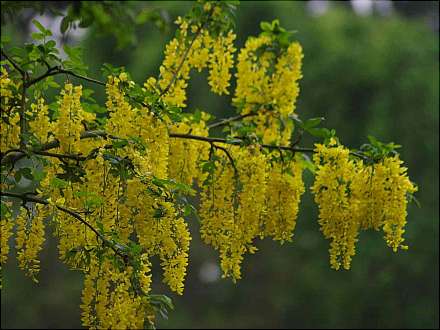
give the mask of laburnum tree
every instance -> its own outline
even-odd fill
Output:
[[[233,13],[236,3],[232,1],[211,2],[198,1],[187,15],[176,20],[177,31],[164,50],[164,58],[157,77],[147,77],[141,85],[135,83],[124,69],[104,65],[105,81],[91,78],[77,48],[63,46],[68,58],[62,59],[51,32],[36,20],[32,43],[12,48],[2,41],[1,56],[1,265],[7,261],[10,243],[14,241],[19,267],[36,282],[40,265],[38,256],[49,231],[57,240],[60,259],[72,269],[85,272],[82,296],[82,325],[91,328],[153,328],[157,314],[166,314],[173,305],[166,295],[150,292],[152,260],[160,260],[164,281],[176,294],[183,294],[191,241],[187,223],[188,217],[199,219],[201,239],[218,251],[222,275],[236,281],[242,277],[241,268],[245,255],[257,252],[256,240],[269,237],[281,243],[292,242],[301,197],[306,188],[302,179],[305,169],[314,174],[315,179],[311,189],[319,209],[319,226],[329,244],[330,268],[349,270],[360,230],[382,231],[386,244],[395,251],[408,248],[404,243],[407,204],[417,189],[408,177],[394,143],[383,143],[372,137],[358,149],[348,148],[341,143],[334,130],[320,127],[322,118],[303,119],[295,110],[301,76],[302,47],[277,21],[261,23],[262,32],[256,36],[250,36],[240,50],[234,46]],[[229,95],[238,115],[214,121],[209,113],[187,109],[186,91],[192,71],[208,70],[208,83],[213,94]],[[89,82],[106,91],[106,104],[98,104],[92,91],[73,81]],[[311,134],[322,141],[310,147],[301,146],[301,136]],[[58,90],[55,101],[45,97],[49,89]],[[198,195],[199,205],[192,205],[187,197]],[[211,129],[223,127],[222,135],[212,136]],[[231,76],[236,78],[235,90],[231,91]],[[60,85],[53,79],[61,76],[65,81]],[[69,21],[62,23],[62,29],[68,29]]]

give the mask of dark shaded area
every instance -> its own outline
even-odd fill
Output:
[[[312,16],[307,10],[307,3],[282,1],[260,2],[241,2],[237,12],[238,47],[244,44],[246,36],[258,34],[260,21],[270,21],[276,18],[289,30],[298,30],[295,36],[304,48],[303,76],[296,112],[305,119],[324,115],[326,127],[335,128],[341,141],[348,146],[357,147],[364,143],[369,133],[386,142],[393,141],[402,145],[401,156],[408,166],[411,179],[419,185],[417,196],[423,206],[420,210],[412,203],[408,209],[407,241],[410,246],[410,251],[395,253],[387,247],[380,232],[366,232],[361,234],[351,270],[337,272],[330,269],[328,261],[328,243],[321,235],[317,222],[317,209],[308,190],[304,195],[293,242],[282,246],[267,240],[258,243],[259,251],[245,259],[242,280],[235,284],[227,280],[206,281],[206,273],[215,272],[217,253],[199,241],[196,219],[191,219],[193,237],[189,268],[184,295],[180,297],[173,296],[176,309],[167,321],[159,321],[158,328],[439,328],[439,281],[438,136],[439,83],[438,2],[395,2],[392,16],[358,16],[346,5],[332,4],[322,16]],[[39,285],[35,285],[18,270],[13,257],[4,268],[1,315],[1,328],[75,328],[80,326],[80,310],[81,274],[67,271],[57,259],[56,242],[49,240],[42,256],[42,271]],[[171,38],[171,34],[162,34],[150,24],[137,27],[138,44],[116,50],[116,38],[90,32],[83,42],[85,57],[93,76],[100,77],[100,65],[104,62],[125,66],[137,82],[157,73],[165,43]],[[214,113],[219,119],[234,114],[228,97],[219,97],[210,93],[204,74],[194,76],[189,89],[189,109],[199,108]],[[171,18],[186,12],[191,4],[186,2],[155,2],[147,4],[167,9]],[[25,36],[27,31],[6,25],[1,32]],[[155,275],[156,291],[170,293],[160,282],[161,274],[158,270]],[[311,145],[315,140],[305,137],[302,145]],[[304,179],[310,185],[312,178],[307,172]],[[140,7],[143,3],[131,4]]]

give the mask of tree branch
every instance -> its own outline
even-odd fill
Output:
[[[26,72],[23,78],[22,87],[21,103],[19,113],[20,136],[20,148],[25,150],[26,146],[26,131],[27,131],[25,114],[26,110],[26,93],[27,89],[26,84],[27,79],[27,75]]]
[[[171,80],[165,88],[160,94],[159,97],[161,97],[165,95],[174,84],[181,69],[195,41],[199,36],[202,30],[210,20],[213,11],[212,8],[210,12],[208,15],[206,22],[199,26],[197,30],[194,35],[193,39],[191,40],[190,44],[183,55],[182,59],[176,71],[175,71]]]
[[[234,170],[235,176],[239,177],[238,176],[238,170],[236,166],[233,158],[227,149],[223,147],[214,144],[214,143],[210,144],[215,147],[214,148],[221,150],[225,153],[229,160]]]
[[[198,136],[189,134],[173,133],[169,133],[169,137],[175,138],[179,138],[197,140],[206,142],[210,143],[214,143],[214,142],[227,144],[234,145],[240,145],[243,143],[243,139],[238,139],[228,140],[223,138],[211,137]],[[269,149],[275,149],[286,150],[294,152],[314,152],[314,148],[306,148],[286,146],[269,145],[265,144],[261,144],[261,147]]]
[[[103,243],[111,248],[117,255],[121,256],[124,260],[128,257],[127,253],[126,253],[117,247],[100,233],[91,225],[87,221],[82,218],[80,214],[69,209],[63,206],[55,205],[57,209],[68,214],[79,221],[91,230],[97,237],[101,239]],[[36,203],[46,205],[51,204],[46,200],[36,197],[30,196],[26,194],[19,194],[17,193],[0,191],[0,196],[4,196],[9,197],[21,199],[22,201]]]
[[[226,125],[230,123],[231,122],[240,120],[244,118],[256,115],[258,114],[256,113],[251,112],[243,115],[239,115],[228,118],[223,119],[217,122],[211,124],[207,126],[208,129]]]
[[[60,74],[67,74],[86,81],[103,86],[107,84],[103,82],[96,79],[81,75],[78,74],[70,70],[65,70],[58,66],[56,66],[48,69],[45,73],[40,76],[29,81],[27,83],[26,87],[29,87],[48,77]]]
[[[26,72],[10,57],[5,53],[3,49],[1,49],[1,55],[5,57],[12,65],[22,76],[24,78],[26,74]]]

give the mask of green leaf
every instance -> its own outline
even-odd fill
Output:
[[[18,182],[21,180],[22,176],[23,177],[29,180],[33,180],[34,178],[33,174],[32,176],[32,172],[31,168],[20,168],[14,175],[14,177],[17,183]]]
[[[414,202],[418,208],[421,208],[421,204],[419,200],[414,196],[415,195],[411,193],[407,193],[407,198],[409,202]]]
[[[6,203],[1,202],[0,205],[0,210],[1,218],[4,219],[11,214],[11,211],[9,207]]]
[[[70,16],[65,16],[62,20],[60,26],[60,30],[63,35],[67,30],[68,30],[70,26],[71,20]]]
[[[267,22],[264,21],[260,23],[260,27],[262,31],[271,32],[272,30],[272,25],[268,22]]]
[[[35,32],[34,31],[31,35],[32,39],[37,40],[43,40],[45,37],[45,35],[41,33]]]
[[[45,45],[46,49],[50,51],[50,49],[55,47],[56,46],[56,42],[53,40],[49,40]]]
[[[124,139],[124,140],[122,139],[120,140],[115,140],[112,142],[112,146],[117,149],[122,148],[128,145],[128,141]]]
[[[44,27],[40,22],[35,19],[33,19],[32,22],[39,31],[45,36],[52,36],[52,32]]]
[[[57,177],[55,177],[51,180],[50,185],[50,186],[56,188],[60,189],[64,189],[64,188],[68,187],[69,183],[66,181]]]
[[[317,126],[326,118],[322,117],[315,117],[317,118],[313,118],[306,120],[303,124],[304,131],[309,129]]]
[[[310,128],[306,130],[312,135],[316,137],[323,138],[328,138],[332,136],[332,132],[329,129],[325,128]]]

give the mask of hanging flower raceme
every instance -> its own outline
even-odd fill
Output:
[[[60,142],[60,150],[68,154],[77,152],[80,139],[80,135],[84,129],[82,122],[84,118],[84,112],[81,107],[80,100],[82,93],[82,86],[74,86],[70,83],[66,83],[63,90],[61,92],[61,97],[59,103],[58,116],[53,129],[55,137]]]
[[[333,138],[328,145],[317,144],[313,158],[316,168],[315,181],[311,189],[315,196],[315,201],[319,207],[319,223],[324,237],[331,240],[329,252],[330,252],[330,261],[331,267],[337,270],[342,266],[346,269],[350,268],[351,261],[352,257],[355,253],[355,246],[357,239],[359,228],[359,203],[355,191],[357,188],[353,183],[357,170],[354,161],[349,158],[349,150],[338,144]]]
[[[13,90],[20,87],[10,77],[8,72],[2,64],[1,68],[0,83],[0,99],[1,108],[0,112],[2,124],[0,126],[0,150],[7,150],[10,148],[18,148],[20,137],[20,128],[19,123],[20,119],[19,112],[19,106],[14,98]]]
[[[234,278],[240,278],[241,274],[240,265],[243,258],[243,244],[239,241],[232,242],[232,234],[238,230],[236,223],[237,216],[236,211],[238,200],[237,192],[238,178],[235,174],[234,169],[225,155],[218,155],[216,160],[210,162],[211,172],[206,179],[201,195],[199,214],[201,221],[200,233],[204,242],[220,252],[221,267],[225,276],[230,275]]]
[[[408,195],[412,194],[417,191],[417,188],[409,179],[406,172],[408,168],[400,166],[404,163],[397,156],[387,157],[373,165],[365,166],[363,178],[364,189],[361,202],[364,207],[363,213],[360,224],[362,229],[371,229],[378,230],[382,228],[384,232],[387,245],[396,252],[398,248],[407,249],[408,247],[402,244],[404,240],[403,235],[405,231],[404,228],[406,223]]]
[[[229,94],[228,89],[230,82],[231,75],[230,71],[233,65],[233,54],[236,50],[233,45],[233,42],[236,36],[231,30],[226,36],[221,35],[216,38],[213,43],[212,50],[209,61],[209,75],[208,79],[212,92],[219,94]]]
[[[31,111],[34,119],[29,122],[29,129],[34,135],[39,143],[42,145],[54,139],[51,135],[54,127],[54,124],[50,121],[48,105],[45,104],[45,100],[43,98],[39,98],[35,104],[31,104]],[[92,116],[91,114],[88,115]]]
[[[5,263],[7,262],[8,257],[10,248],[9,245],[9,240],[13,233],[12,231],[14,226],[14,224],[10,219],[11,216],[10,211],[6,210],[0,220],[0,271]],[[0,276],[0,290],[2,287],[2,282]]]
[[[191,186],[194,179],[201,181],[203,175],[199,166],[200,161],[206,159],[209,153],[209,146],[206,142],[196,141],[188,139],[174,139],[170,141],[170,147],[169,156],[171,165],[169,168],[169,177],[179,182],[181,182]],[[189,118],[184,118],[182,122],[172,124],[170,129],[173,133],[190,134],[204,137],[208,136],[208,130],[206,127],[206,121],[209,115],[203,112],[199,121],[197,122]]]
[[[44,223],[48,214],[48,207],[43,205],[39,205],[33,210],[26,210],[22,209],[16,220],[17,225],[16,242],[17,258],[19,267],[30,277],[36,282],[38,282],[36,276],[40,269],[38,255],[42,248],[43,243],[45,240]],[[32,211],[36,214],[31,215]]]
[[[81,304],[83,325],[91,329],[112,328],[124,329],[129,328],[135,329],[147,327],[151,325],[150,319],[153,315],[151,306],[147,300],[142,298],[142,295],[137,294],[136,290],[140,290],[145,294],[150,291],[151,278],[150,271],[150,265],[148,261],[145,262],[141,261],[140,269],[137,270],[130,266],[125,268],[114,264],[105,259],[105,254],[102,261],[93,256],[90,262],[90,268],[85,278]],[[133,282],[138,286],[135,290],[133,287]]]
[[[231,160],[225,155],[219,157],[214,163],[215,170],[207,177],[208,184],[204,186],[199,214],[202,220],[201,229],[201,235],[205,242],[211,245],[220,252],[221,266],[225,277],[230,275],[234,281],[241,278],[241,264],[245,253],[253,253],[257,250],[254,244],[254,240],[261,235],[265,213],[265,198],[267,174],[267,162],[264,154],[259,151],[258,147],[252,147],[245,148],[230,148],[228,152],[234,161],[231,165]]]
[[[300,199],[305,190],[304,184],[302,178],[303,167],[299,160],[291,160],[286,162],[273,162],[270,167],[267,181],[266,200],[266,208],[267,212],[264,222],[264,236],[270,236],[274,239],[282,243],[286,241],[291,241],[296,224],[297,215],[299,210]]]
[[[255,114],[246,118],[245,121],[254,123],[256,127],[256,132],[262,139],[263,143],[277,143],[288,144],[293,128],[291,121],[287,120],[289,115],[293,114],[295,109],[295,103],[299,93],[298,81],[302,76],[301,71],[302,49],[298,42],[294,42],[285,47],[276,46],[275,37],[262,34],[258,37],[249,37],[238,56],[237,73],[237,87],[233,101],[242,115]]]
[[[167,104],[180,107],[186,107],[186,91],[191,69],[195,69],[199,72],[204,68],[209,67],[209,72],[208,81],[212,91],[218,94],[229,94],[228,89],[230,82],[231,75],[230,71],[233,65],[233,54],[236,50],[233,45],[236,35],[231,31],[217,33],[205,28],[206,22],[193,22],[187,18],[178,17],[175,23],[179,26],[177,36],[170,41],[165,50],[165,56],[162,64],[159,70],[160,73],[158,81],[159,93]],[[211,6],[203,8],[207,15],[205,21],[221,19],[221,9],[216,5],[214,9]]]

